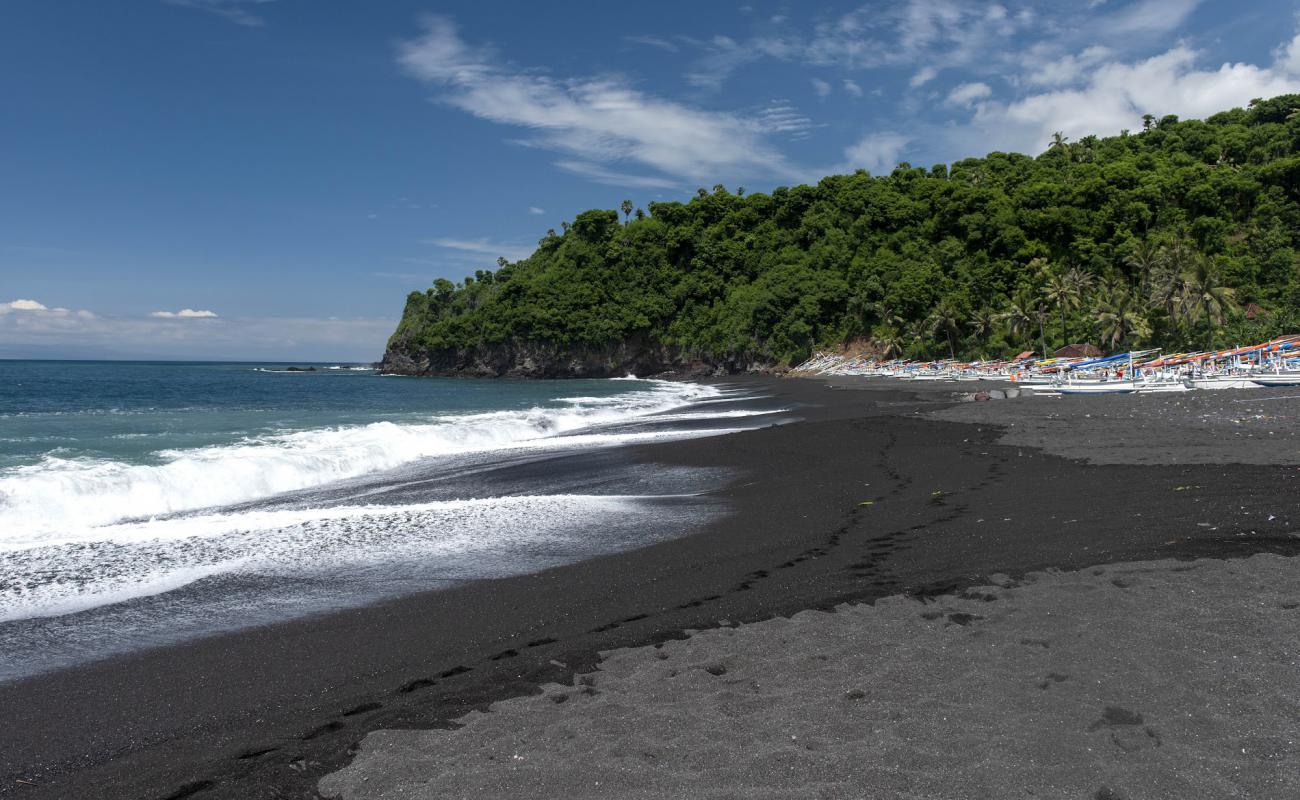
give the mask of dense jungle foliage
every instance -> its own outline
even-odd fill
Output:
[[[534,255],[455,283],[440,278],[429,291],[412,293],[390,346],[432,352],[483,344],[534,342],[598,347],[631,340],[678,346],[702,359],[779,365],[800,361],[816,348],[868,341],[881,355],[995,357],[1086,340],[1110,351],[1149,346],[1181,351],[1257,341],[1300,328],[1300,95],[1286,95],[1215,115],[1204,121],[1144,117],[1135,132],[1070,141],[1058,134],[1039,157],[1000,152],[925,169],[901,163],[890,175],[874,177],[863,171],[763,194],[701,189],[689,202],[650,202],[647,214],[625,201],[620,211],[591,209],[543,237]]]

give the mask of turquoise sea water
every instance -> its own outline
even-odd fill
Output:
[[[417,379],[379,375],[365,365],[320,364],[311,372],[287,371],[288,364],[0,361],[0,653],[0,679],[137,647],[354,604],[470,579],[530,570],[686,533],[714,512],[700,493],[720,477],[643,465],[619,455],[627,444],[725,433],[771,421],[772,410],[736,402],[740,394],[727,388],[634,379],[563,381]]]

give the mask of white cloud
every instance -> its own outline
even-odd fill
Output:
[[[216,15],[228,21],[244,27],[261,27],[265,25],[265,20],[249,11],[248,7],[274,2],[276,0],[163,0],[169,4],[175,6],[195,9]]]
[[[17,299],[8,303],[0,304],[0,309],[18,311],[48,311],[47,307],[41,303],[34,300],[26,299]]]
[[[819,98],[825,98],[831,93],[832,89],[831,85],[827,81],[817,78],[811,78],[811,84],[816,94]]]
[[[992,95],[992,89],[986,84],[982,82],[972,82],[958,85],[950,91],[946,100],[950,104],[969,108],[977,101],[987,98]]]
[[[545,214],[545,209],[539,207],[533,206],[528,207],[528,213],[534,215],[541,215]]]
[[[1076,55],[1070,53],[1056,58],[1046,54],[1052,48],[1042,47],[1031,48],[1026,55],[1025,64],[1028,70],[1024,77],[1025,82],[1033,85],[1054,86],[1074,85],[1086,81],[1096,66],[1112,58],[1114,54],[1110,48],[1102,45],[1094,45],[1084,49]]]
[[[844,79],[842,84],[845,92],[856,98],[859,98],[863,96],[863,90],[857,82],[851,79]]]
[[[762,128],[753,120],[726,113],[701,110],[644,93],[617,77],[591,77],[560,79],[498,63],[490,50],[466,45],[449,19],[428,17],[422,37],[399,45],[398,62],[408,73],[441,88],[439,100],[482,119],[531,130],[535,134],[530,143],[590,163],[607,164],[626,160],[677,178],[709,181],[745,175],[781,175],[791,173],[780,153],[762,141]]]
[[[535,248],[521,245],[500,243],[484,238],[470,240],[441,237],[428,240],[425,242],[441,248],[479,255],[494,257],[505,257],[513,262],[526,258],[532,254]]]
[[[94,319],[95,315],[88,311],[82,310],[73,311],[67,308],[59,307],[50,308],[37,301],[29,299],[17,299],[7,303],[0,303],[0,316],[13,314],[12,324],[16,324],[28,326],[41,324],[52,320],[77,319]]]
[[[1087,134],[1112,135],[1123,129],[1137,129],[1143,113],[1199,118],[1227,109],[1246,105],[1252,99],[1300,91],[1299,59],[1292,58],[1300,49],[1300,37],[1294,38],[1275,53],[1276,63],[1267,67],[1244,63],[1225,63],[1216,69],[1198,68],[1198,52],[1181,44],[1160,55],[1131,63],[1113,62],[1098,65],[1083,86],[1027,95],[1009,103],[993,101],[978,102],[970,126],[955,133],[959,140],[1032,153],[1043,151],[1053,131],[1060,131],[1075,139]]]
[[[1300,75],[1300,33],[1274,51],[1274,68],[1288,75]]]
[[[931,66],[925,66],[916,72],[909,81],[909,85],[913,88],[918,88],[934,79],[938,74],[938,70]]]
[[[156,318],[173,319],[210,319],[219,317],[216,313],[209,310],[197,310],[185,308],[175,312],[169,311],[157,311],[151,312],[149,316]]]
[[[391,318],[317,318],[301,317],[209,319],[201,325],[178,324],[171,318],[102,316],[83,310],[47,309],[16,313],[0,313],[0,353],[5,357],[216,358],[343,360],[353,361],[378,359],[394,326],[398,309]],[[12,304],[0,304],[1,309]]]
[[[846,164],[846,171],[864,168],[874,174],[887,174],[899,163],[899,155],[911,140],[909,136],[894,132],[881,132],[867,135],[845,150]]]

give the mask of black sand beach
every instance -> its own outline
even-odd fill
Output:
[[[320,778],[348,764],[368,731],[444,727],[474,709],[591,671],[603,651],[680,639],[683,631],[756,621],[901,594],[931,598],[1046,569],[1072,570],[1131,561],[1300,554],[1300,472],[1285,446],[1256,447],[1258,437],[1296,442],[1298,400],[1281,391],[1203,393],[1196,399],[1214,419],[1229,419],[1243,396],[1261,402],[1249,436],[1228,436],[1223,424],[1189,427],[1176,407],[1104,434],[1085,416],[1119,408],[1112,398],[1025,398],[955,407],[952,386],[911,387],[884,380],[734,379],[796,405],[803,422],[722,437],[628,448],[618,456],[648,463],[731,469],[737,478],[719,495],[733,512],[697,535],[526,576],[496,580],[130,655],[0,686],[0,795],[81,798],[315,798]],[[1018,439],[1011,424],[1038,418],[1033,436]],[[1085,452],[1105,435],[1124,440],[1107,444],[1105,458]],[[1204,456],[1206,437],[1214,440],[1214,456]]]

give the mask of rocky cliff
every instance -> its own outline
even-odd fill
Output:
[[[603,347],[581,346],[561,346],[549,343],[529,343],[481,344],[469,347],[422,351],[395,337],[388,347],[380,364],[381,373],[423,376],[537,378],[604,378],[634,375],[643,377],[670,373],[685,376],[721,375],[749,371],[767,371],[769,365],[740,360],[719,361],[684,352],[676,347],[640,341],[631,341]]]

